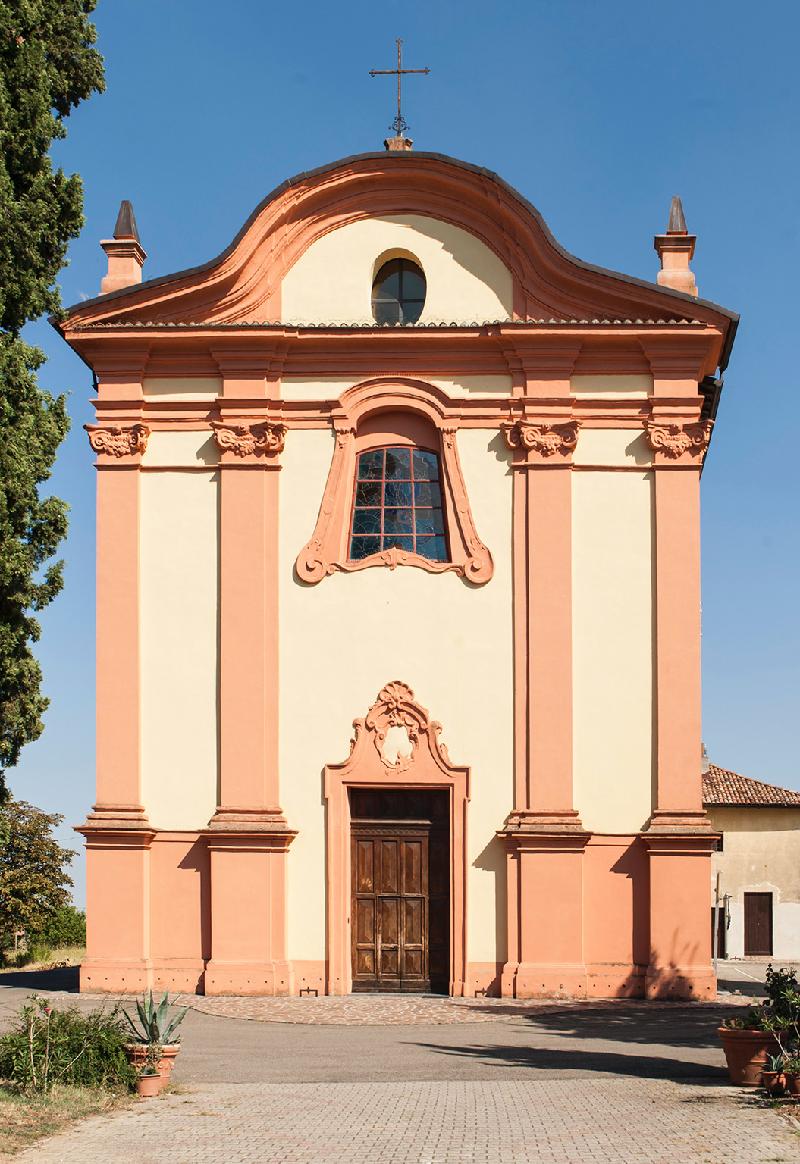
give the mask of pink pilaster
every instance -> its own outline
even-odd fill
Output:
[[[504,427],[507,442],[514,451],[513,535],[515,670],[515,805],[502,830],[507,846],[508,923],[509,929],[507,961],[501,978],[501,992],[519,997],[558,994],[582,995],[586,990],[582,927],[583,852],[587,838],[573,805],[572,768],[572,605],[571,484],[572,454],[578,439],[578,422],[572,418],[568,374],[562,361],[575,353],[555,353],[551,376],[527,385],[528,398],[520,402],[521,414]]]
[[[205,993],[288,993],[291,985],[286,954],[285,892],[286,854],[293,835],[281,810],[278,771],[278,506],[279,456],[284,443],[285,426],[267,417],[267,367],[230,352],[218,357],[223,378],[219,420],[213,423],[220,454],[220,750],[219,803],[208,829],[211,864],[212,955],[205,974]]]

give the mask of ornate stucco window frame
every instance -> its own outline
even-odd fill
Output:
[[[454,572],[475,585],[483,585],[491,579],[494,569],[491,553],[478,535],[468,498],[457,447],[458,416],[452,416],[435,387],[420,381],[404,379],[390,381],[368,380],[347,390],[341,397],[341,407],[332,414],[335,445],[324,493],[313,534],[298,555],[295,564],[297,578],[313,585],[334,572],[352,573],[373,567],[413,566],[434,574]],[[434,429],[439,459],[443,509],[446,517],[449,552],[448,561],[433,561],[417,553],[394,548],[380,551],[359,560],[351,560],[348,555],[351,507],[358,454],[369,446],[370,438],[359,431],[367,418],[378,417],[381,413],[406,414],[410,423],[421,420]]]

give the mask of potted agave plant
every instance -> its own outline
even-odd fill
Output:
[[[180,1049],[180,1036],[174,1034],[187,1013],[188,1007],[171,1014],[172,1009],[167,991],[159,1003],[155,1000],[152,989],[136,1002],[136,1020],[125,1010],[123,1014],[135,1040],[125,1046],[129,1060],[140,1073],[140,1079],[148,1065],[154,1066],[164,1085],[169,1081],[176,1056]]]
[[[768,1056],[786,1056],[789,1043],[795,1043],[800,1037],[800,992],[795,971],[784,969],[775,970],[769,965],[766,975],[767,999],[757,1007],[751,1008],[742,1019],[732,1018],[725,1021],[719,1030],[731,1082],[743,1086],[758,1086],[762,1081],[762,1072],[769,1071]]]
[[[761,1073],[761,1079],[762,1085],[769,1096],[781,1096],[786,1088],[785,1070],[787,1061],[784,1053],[768,1054],[765,1066]]]

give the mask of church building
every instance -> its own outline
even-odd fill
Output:
[[[94,374],[96,423],[86,426],[97,469],[97,790],[82,831],[88,859],[88,944],[81,989],[283,995],[429,991],[461,996],[714,997],[709,927],[713,830],[702,804],[700,720],[700,478],[738,317],[699,297],[690,264],[695,242],[674,199],[667,230],[654,239],[661,267],[652,283],[579,261],[560,246],[535,208],[493,172],[440,154],[415,152],[401,134],[382,152],[356,155],[289,179],[264,199],[223,254],[188,270],[142,282],[144,252],[130,203],[121,206],[99,297],[73,306],[57,327]]]

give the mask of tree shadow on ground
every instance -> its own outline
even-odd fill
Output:
[[[57,991],[69,993],[79,993],[79,966],[65,966],[39,970],[0,970],[0,987],[28,989],[32,991]]]
[[[603,1051],[572,1048],[560,1048],[493,1044],[453,1046],[428,1043],[414,1044],[436,1054],[469,1057],[500,1067],[524,1068],[536,1071],[581,1073],[588,1072],[717,1086],[729,1080],[725,1067],[688,1059],[684,1060],[655,1055],[629,1054],[619,1051]]]
[[[624,1043],[704,1048],[720,1046],[717,1030],[724,1018],[741,1013],[741,1007],[720,1005],[682,1005],[678,1003],[574,1003],[569,1006],[537,1009],[527,1012],[504,1006],[475,1008],[490,1014],[517,1015],[520,1020],[542,1031],[580,1040],[601,1039]]]

